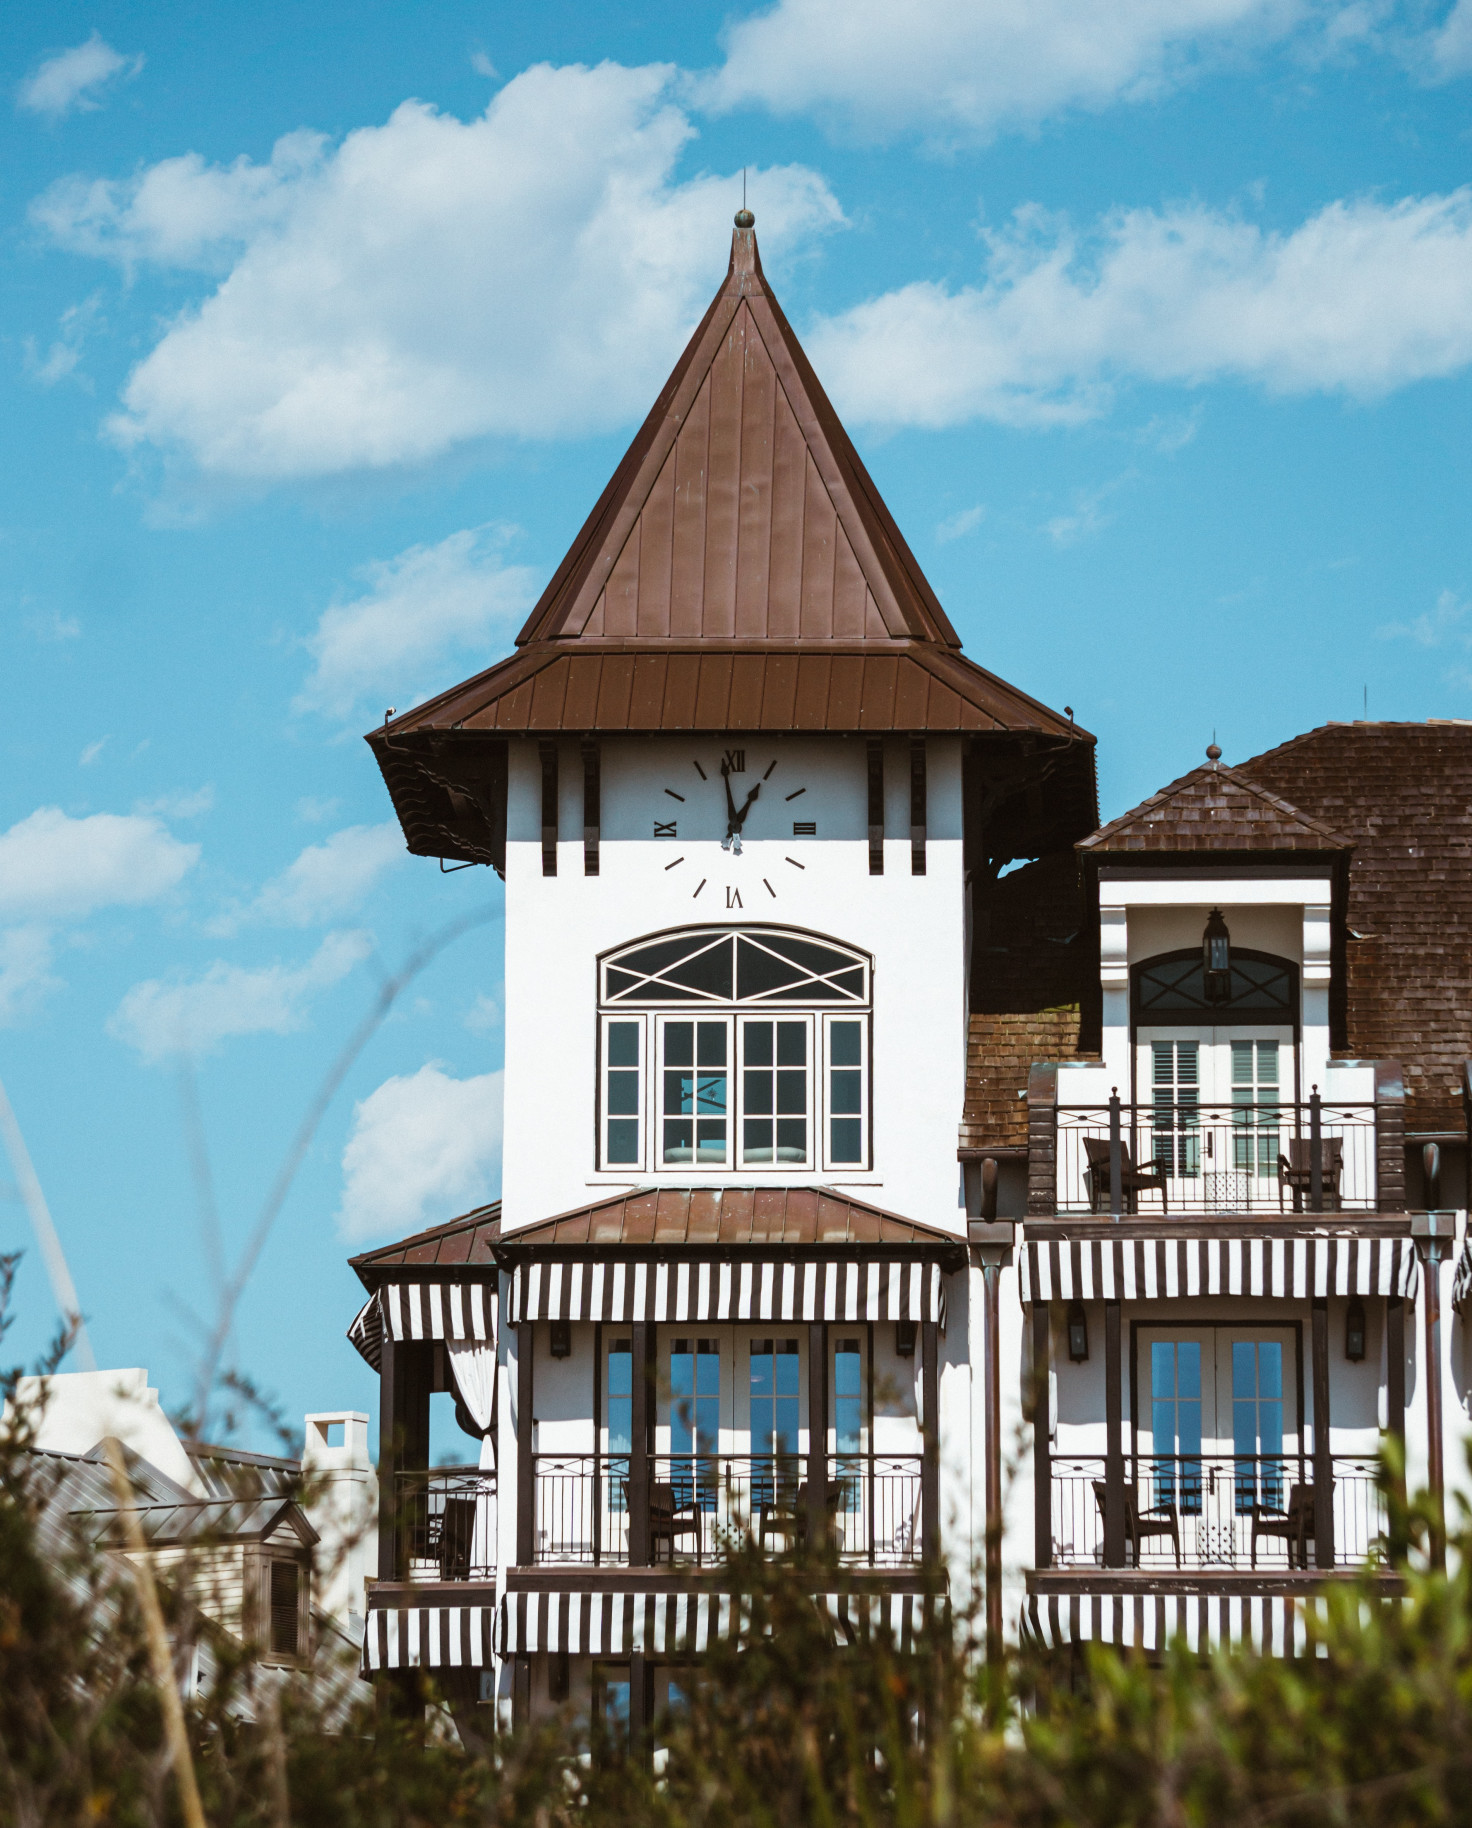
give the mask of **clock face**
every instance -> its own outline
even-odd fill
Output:
[[[653,837],[674,847],[694,842],[720,842],[721,882],[692,868],[697,860],[680,849],[663,867],[666,874],[693,873],[699,878],[691,887],[692,900],[713,894],[717,905],[733,911],[745,909],[749,897],[777,898],[782,877],[805,871],[808,864],[792,852],[817,835],[816,817],[805,817],[806,783],[786,777],[780,756],[739,746],[694,754],[672,784],[666,785],[653,817]]]

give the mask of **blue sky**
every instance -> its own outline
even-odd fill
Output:
[[[191,1161],[178,1056],[190,1055],[227,1264],[240,1252],[302,1111],[387,971],[448,920],[488,912],[408,988],[332,1103],[246,1292],[229,1355],[294,1411],[371,1401],[371,1379],[341,1337],[356,1300],[346,1254],[493,1196],[498,1168],[499,884],[401,856],[363,729],[503,654],[722,276],[744,165],[768,274],[973,657],[1096,731],[1106,818],[1193,765],[1215,731],[1231,761],[1333,718],[1472,715],[1472,564],[1466,496],[1472,428],[1472,2],[1400,7],[1387,0],[781,0],[769,9],[358,3],[353,6],[11,8],[0,28],[0,672],[0,1069],[63,1235],[102,1363],[148,1365],[170,1403],[186,1400],[217,1276]],[[28,1249],[13,1351],[34,1351],[54,1319],[22,1206],[0,1185],[0,1247]]]

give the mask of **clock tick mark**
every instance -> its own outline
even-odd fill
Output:
[[[701,766],[698,760],[694,760],[693,765],[703,781],[709,779],[704,770]]]
[[[769,778],[771,774],[775,769],[777,765],[777,759],[774,759],[762,777],[764,781]]]
[[[693,893],[692,898],[697,898],[705,886],[708,879],[702,879]]]
[[[763,878],[764,885],[767,889],[769,894],[775,899],[777,893],[768,880]]]
[[[785,799],[789,802],[798,797],[806,792],[806,787],[797,790],[793,793],[787,795]]]
[[[675,859],[664,867],[666,873],[676,867],[684,861],[683,855]]]
[[[788,863],[804,871],[806,866],[797,860],[789,856],[785,859]]]
[[[685,803],[685,797],[672,789],[666,788],[665,791],[666,795],[674,798],[681,803]]]

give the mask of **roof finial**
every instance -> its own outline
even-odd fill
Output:
[[[1213,740],[1206,749],[1206,755],[1213,771],[1217,768],[1222,752],[1216,741],[1214,732]]]
[[[747,168],[743,166],[743,191],[742,206],[735,216],[735,226],[739,229],[749,229],[754,227],[754,215],[747,207]]]

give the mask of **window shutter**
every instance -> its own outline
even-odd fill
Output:
[[[270,1650],[274,1654],[296,1656],[299,1652],[299,1624],[300,1568],[295,1562],[274,1560],[269,1563]]]

